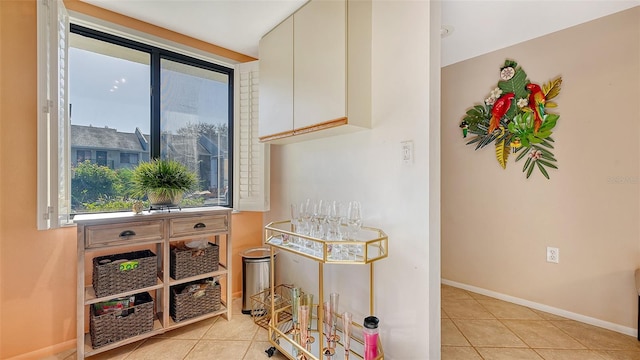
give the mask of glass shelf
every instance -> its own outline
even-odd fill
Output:
[[[289,219],[284,221],[272,222],[265,227],[266,233],[266,243],[279,249],[297,254],[319,262],[343,264],[366,264],[388,257],[388,237],[382,230],[369,227],[364,227],[354,235],[354,239],[343,241],[330,241],[296,233],[294,226]],[[341,227],[346,233],[346,226]]]

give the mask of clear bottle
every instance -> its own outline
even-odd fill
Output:
[[[371,360],[375,359],[378,355],[378,329],[379,319],[374,316],[369,316],[364,319],[363,328],[363,333],[365,348],[364,360]]]

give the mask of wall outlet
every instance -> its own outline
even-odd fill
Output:
[[[554,247],[547,247],[547,262],[554,263],[559,263],[559,249]]]

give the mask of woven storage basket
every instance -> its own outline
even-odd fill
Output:
[[[132,290],[153,286],[157,284],[157,258],[155,254],[149,250],[131,252],[106,256],[97,257],[93,259],[93,286],[97,297],[104,297]],[[121,269],[122,260],[137,262],[137,267],[130,269]]]
[[[219,246],[209,242],[206,248],[202,249],[186,249],[172,248],[170,255],[170,274],[172,278],[177,280],[210,272],[217,271],[219,266]]]
[[[219,310],[221,306],[221,286],[217,282],[214,286],[209,281],[203,291],[199,290],[195,292],[189,292],[181,293],[184,288],[190,285],[202,283],[204,281],[196,281],[171,288],[170,313],[173,319],[177,322],[195,317]]]
[[[90,334],[93,348],[101,347],[111,343],[126,339],[153,330],[154,314],[154,301],[148,293],[135,294],[135,305],[122,312],[114,312],[101,315],[97,315],[94,306],[91,306],[90,323]]]

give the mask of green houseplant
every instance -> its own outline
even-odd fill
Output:
[[[174,160],[160,159],[155,159],[148,162],[142,162],[134,169],[132,179],[134,188],[133,191],[136,196],[142,196],[147,195],[151,205],[178,205],[182,199],[183,194],[188,191],[192,190],[197,183],[197,175],[189,170],[186,166]]]

